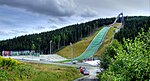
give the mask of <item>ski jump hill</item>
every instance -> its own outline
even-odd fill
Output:
[[[81,60],[86,59],[91,57],[96,53],[103,42],[104,39],[107,33],[110,28],[109,26],[106,26],[102,28],[99,32],[94,38],[84,52],[79,56],[72,59],[70,60]],[[124,25],[124,20],[123,13],[120,13],[117,17],[112,25],[115,24],[120,17],[121,16],[122,16],[121,21],[122,24],[121,29]]]
[[[94,38],[84,52],[79,56],[73,59],[74,60],[79,60],[86,59],[91,57],[97,52],[105,37],[110,27],[103,27],[99,32]]]

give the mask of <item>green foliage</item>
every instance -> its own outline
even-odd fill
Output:
[[[56,72],[52,72],[42,71],[38,72],[37,76],[31,80],[34,81],[71,81],[79,77],[77,73],[78,73],[76,69],[72,68],[64,69],[64,70],[62,73],[61,70],[63,69],[59,68],[55,70],[57,71]],[[59,70],[61,71],[58,71]]]
[[[8,69],[9,68],[15,66],[19,64],[19,62],[13,59],[9,58],[4,58],[0,57],[0,68],[4,69]]]
[[[110,81],[114,80],[117,81],[132,81],[134,80],[139,81],[146,80],[148,81],[150,76],[150,45],[150,28],[149,31],[146,33],[143,32],[133,40],[128,40],[130,39],[125,40],[124,38],[124,44],[121,46],[123,47],[121,51],[119,48],[114,48],[117,54],[115,57],[115,58],[114,62],[110,64],[108,69],[106,69],[103,73],[98,76],[101,79],[99,80]],[[145,40],[146,39],[148,40]]]
[[[115,49],[117,49],[117,48],[121,50],[122,50],[122,46],[117,40],[113,40],[113,43],[112,41],[111,46],[110,44],[106,51],[102,54],[100,58],[101,62],[100,61],[101,65],[100,63],[101,67],[102,68],[106,69],[110,66],[108,65],[111,64],[115,58],[114,57],[116,54],[117,56],[117,53]]]
[[[145,33],[146,32],[147,32],[150,26],[150,16],[146,17],[142,16],[137,16],[139,17],[125,17],[125,23],[124,28],[122,28],[116,35],[115,33],[115,37],[119,42],[123,43],[123,40],[121,39],[125,38],[125,39],[129,38],[134,40],[134,39],[138,34],[138,32],[142,32],[141,29],[143,28]]]
[[[32,45],[31,49],[34,50],[36,50],[36,48],[35,44],[32,44]]]
[[[32,67],[28,65],[24,64],[20,64],[16,66],[14,66],[10,69],[1,69],[0,72],[0,80],[3,81],[14,81],[27,80],[32,78],[36,73]]]
[[[34,64],[26,63],[27,64],[23,63],[21,63],[16,66],[12,66],[12,68],[4,69],[1,68],[0,71],[0,81],[71,81],[81,76],[79,72],[76,68],[60,66],[51,65],[41,64],[36,64],[32,63]]]

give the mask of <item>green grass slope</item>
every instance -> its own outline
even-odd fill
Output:
[[[97,31],[90,36],[82,39],[82,40],[73,44],[73,57],[76,57],[83,53],[84,51],[88,46],[93,39],[101,29],[103,27],[100,27]],[[119,23],[115,23],[117,24],[114,24],[112,28],[111,27],[107,34],[104,40],[104,42],[100,47],[96,54],[94,55],[97,56],[98,56],[103,53],[108,46],[111,41],[112,37],[112,33],[114,29],[114,27],[120,26],[122,24]],[[58,54],[64,57],[68,58],[72,58],[71,51],[71,50],[70,46],[66,46],[66,47],[62,49],[55,53]]]
[[[77,69],[73,67],[60,66],[47,64],[28,63],[22,63],[18,61],[8,58],[7,59],[0,57],[0,81],[71,81],[82,76],[78,69]]]

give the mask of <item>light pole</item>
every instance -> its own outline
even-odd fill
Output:
[[[73,64],[73,46],[71,42],[70,44],[71,50],[71,58],[72,60],[71,60]]]
[[[52,40],[50,40],[50,55],[51,53],[51,48]]]
[[[39,37],[37,38],[38,42],[39,43],[41,43],[41,38]],[[41,51],[40,46],[41,48],[40,44],[39,44],[38,45],[39,49],[39,55],[40,53],[40,49]]]

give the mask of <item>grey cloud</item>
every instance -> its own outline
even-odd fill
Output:
[[[0,40],[5,40],[11,38],[16,37],[14,36],[18,36],[29,33],[30,32],[16,30],[6,31],[1,31],[0,29]],[[13,36],[14,37],[12,37],[12,36]]]
[[[38,27],[33,27],[34,30],[42,30],[46,28],[42,26],[36,26]]]
[[[55,25],[54,25],[53,25],[48,28],[55,29],[59,27]]]
[[[11,30],[11,31],[7,33],[17,35],[21,34],[25,34],[29,32],[26,31],[18,30]]]
[[[116,8],[114,9],[119,8],[125,8],[127,5],[127,7],[136,8],[142,9],[148,7],[149,7],[150,3],[150,1],[148,0],[93,0],[95,1],[91,0],[76,0],[75,2],[79,5],[77,6],[82,6],[83,8],[83,6],[95,8],[102,9],[111,9]]]
[[[66,21],[66,17],[60,17],[56,18],[53,17],[49,18],[49,23],[53,23],[60,22],[65,22]]]
[[[74,0],[35,0],[37,1],[33,0],[11,0],[13,1],[7,0],[0,0],[0,5],[5,5],[13,7],[20,8],[27,11],[36,13],[41,14],[47,15],[51,17],[55,17],[55,19],[53,18],[50,20],[55,21],[56,17],[58,19],[56,20],[64,21],[64,17],[77,16],[88,17],[92,17],[96,15],[94,10],[94,12],[91,10],[90,12],[90,8],[89,6],[87,11],[86,7],[84,11],[84,8],[81,6],[77,5],[77,2]],[[83,1],[78,1],[79,3]],[[89,5],[88,3],[87,5]]]
[[[139,12],[142,12],[146,14],[148,14],[148,10],[149,12],[150,13],[149,9],[150,11],[150,1],[148,0],[93,0],[95,1],[91,0],[75,0],[76,3],[78,7],[83,8],[83,9],[90,8],[96,10],[97,13],[98,11],[98,15],[101,16],[115,16],[115,14],[117,14],[121,12],[125,12],[125,14],[130,15],[132,15],[136,13],[137,14],[142,14]]]
[[[56,17],[52,17],[50,18],[49,19],[49,23],[53,24],[51,23],[58,24],[59,23],[60,24],[61,23],[68,22],[68,19],[72,17],[62,17],[54,18]]]
[[[6,36],[10,34],[6,33],[8,32],[0,31],[0,35],[2,36]]]
[[[16,30],[12,30],[10,31],[0,31],[0,35],[3,36],[7,36],[11,34],[12,36],[12,34],[15,35],[20,34],[27,33],[29,32]]]
[[[4,5],[11,6],[19,8],[22,8],[28,11],[37,13],[42,14],[48,15],[51,16],[70,16],[74,14],[74,9],[73,11],[74,5],[74,4],[73,0],[35,0],[37,1],[33,0],[11,0],[13,1],[7,0],[0,0],[0,5]]]
[[[93,17],[98,15],[96,11],[89,9],[84,9],[82,13],[80,14],[82,18],[83,17]]]

